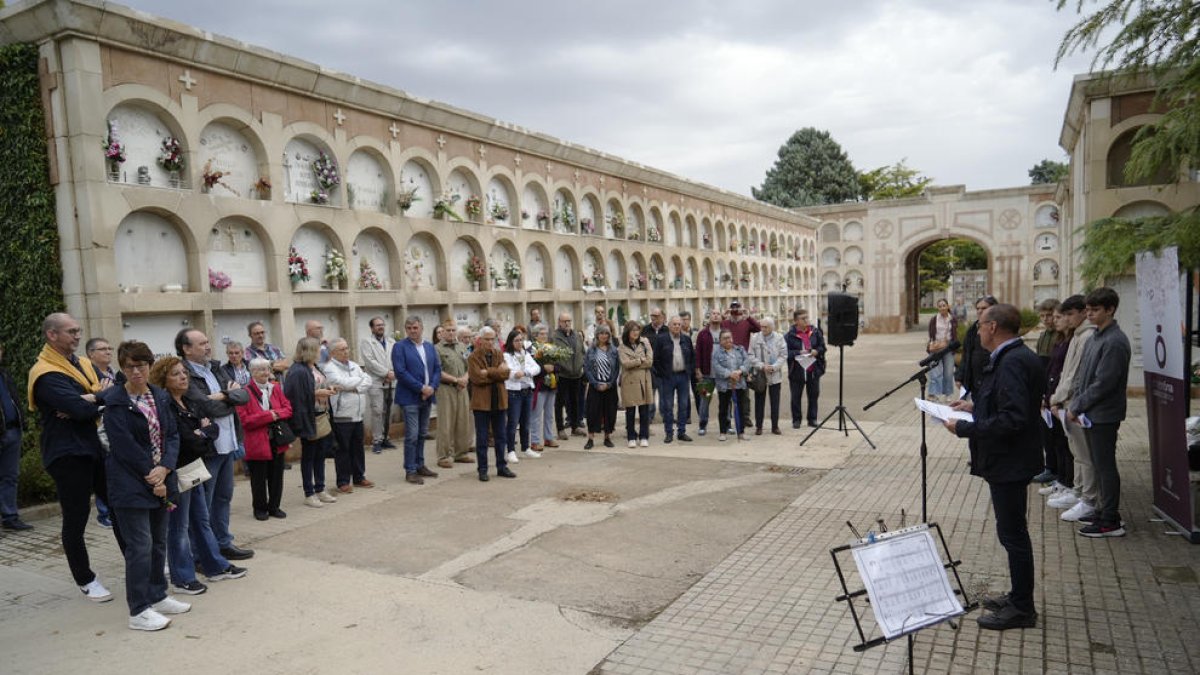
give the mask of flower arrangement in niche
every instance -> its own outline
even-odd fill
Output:
[[[479,217],[482,213],[482,203],[480,198],[476,195],[472,195],[466,199],[464,207],[468,217],[473,219]]]
[[[674,279],[672,283],[672,288],[677,290],[683,288],[683,280],[682,276],[678,275]]]
[[[312,164],[312,170],[318,187],[310,192],[310,202],[317,204],[329,204],[331,191],[340,184],[341,180],[336,164],[326,153],[321,152]]]
[[[490,208],[490,215],[493,220],[503,222],[508,220],[510,213],[508,206],[502,202],[498,201],[492,201]]]
[[[526,221],[530,219],[530,213],[527,209],[522,209],[520,213],[521,219],[522,221]]]
[[[222,180],[226,174],[221,171],[212,169],[212,159],[210,158],[205,164],[202,173],[203,191],[210,192],[215,186],[219,185],[234,194],[240,196],[239,193]]]
[[[357,283],[357,287],[362,290],[383,290],[383,284],[367,257],[360,258],[359,271],[359,278]]]
[[[493,265],[489,264],[488,269],[488,274],[492,281],[493,288],[499,289],[508,287],[508,282],[500,270],[499,270]]]
[[[468,281],[475,283],[481,282],[487,276],[487,271],[483,263],[478,256],[472,256],[464,266],[464,272]]]
[[[184,161],[181,144],[175,137],[167,137],[162,142],[159,155],[156,161],[163,169],[169,172],[178,172],[182,170],[184,166]]]
[[[580,218],[580,225],[582,233],[589,235],[594,234],[595,230],[593,222],[591,218],[585,218]]]
[[[222,292],[232,286],[232,281],[228,274],[221,271],[217,271],[209,268],[208,272],[210,289],[216,292]]]
[[[545,210],[538,210],[536,221],[538,226],[544,229],[548,227],[550,223],[551,219],[550,214]]]
[[[338,287],[346,281],[348,277],[348,272],[344,256],[335,248],[330,248],[325,255],[325,272],[324,276],[326,283],[329,288],[334,288]]]
[[[646,274],[642,272],[639,272],[630,279],[630,288],[637,290],[646,290],[647,280]]]
[[[102,145],[105,152],[105,157],[113,170],[116,170],[117,166],[126,161],[125,147],[119,138],[118,131],[118,126],[116,120],[109,120],[107,123],[108,133],[106,138]]]
[[[654,243],[661,241],[661,235],[657,227],[652,226],[648,229],[647,238],[648,241]]]
[[[562,226],[563,230],[567,232],[574,232],[576,224],[576,218],[573,209],[570,204],[563,203],[560,208],[554,215],[554,221]]]
[[[729,247],[729,252],[737,252],[738,247],[738,243],[736,238],[732,238],[730,242]]]
[[[462,222],[463,218],[456,213],[453,209],[453,205],[461,198],[459,194],[444,192],[434,201],[433,216],[437,219],[442,219],[449,218],[455,221]]]
[[[521,269],[520,265],[516,260],[509,258],[504,262],[504,275],[510,280],[514,282],[520,278],[521,274]]]
[[[293,246],[289,248],[288,261],[288,267],[290,280],[293,284],[308,281],[310,277],[307,264],[307,260]]]
[[[705,248],[711,247],[711,235],[707,234],[702,234],[702,243]]]
[[[270,199],[270,194],[272,187],[271,183],[267,177],[261,177],[253,184],[252,189],[258,199]]]
[[[622,214],[619,212],[612,212],[608,217],[609,222],[614,232],[617,236],[621,236],[624,230],[625,224]]]
[[[603,271],[598,268],[592,272],[590,278],[585,282],[595,287],[604,287],[606,284],[606,279]]]
[[[397,205],[403,213],[412,207],[416,202],[420,200],[418,193],[419,188],[415,186],[409,189],[402,189],[398,192],[397,199]]]

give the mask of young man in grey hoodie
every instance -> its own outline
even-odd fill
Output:
[[[1071,390],[1078,375],[1078,369],[1084,348],[1095,332],[1095,326],[1087,321],[1083,295],[1074,295],[1063,301],[1060,310],[1066,322],[1066,331],[1072,332],[1062,373],[1056,389],[1050,396],[1051,411],[1057,417],[1064,416],[1072,400]],[[1082,517],[1090,517],[1094,515],[1098,498],[1093,467],[1084,430],[1080,425],[1067,422],[1063,425],[1074,461],[1073,492],[1079,501],[1061,515],[1062,520],[1076,522]]]

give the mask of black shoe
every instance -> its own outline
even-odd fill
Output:
[[[244,577],[248,573],[246,569],[231,564],[224,570],[212,576],[207,576],[207,579],[211,582],[216,582],[226,580],[238,579]]]
[[[487,482],[490,480],[489,475],[485,472],[480,472],[478,475],[479,481],[483,482]]]
[[[593,448],[594,446],[594,440],[589,438],[585,444],[584,447],[585,450],[589,450]]]
[[[611,438],[606,437],[603,442],[604,447],[612,448],[615,446],[614,445],[611,439]]]
[[[755,434],[753,435],[759,436],[763,434],[763,430],[762,427],[756,427],[755,430]]]
[[[819,424],[814,421],[808,421],[808,426],[812,428],[819,428]]]
[[[3,521],[2,525],[3,529],[17,531],[21,531],[33,529],[33,526],[23,521],[18,517],[13,517]]]
[[[497,474],[498,476],[508,478],[515,478],[518,476],[516,474],[506,467],[504,468],[498,469]]]
[[[773,427],[771,431],[772,435],[782,435],[782,433],[779,427]]]
[[[980,597],[980,603],[983,608],[989,611],[997,612],[1010,605],[1010,599],[1008,593],[997,595],[985,595]]]
[[[223,557],[224,557],[228,560],[243,560],[252,558],[254,555],[254,551],[249,549],[243,549],[231,544],[229,547],[221,548],[220,551]]]
[[[678,433],[678,440],[682,442],[692,442],[693,438],[688,435],[684,432]]]
[[[373,444],[371,450],[373,454],[381,454],[383,450],[383,444]]]
[[[380,444],[381,447],[387,449],[394,449],[397,447],[394,443],[389,440],[391,439],[384,439]]]
[[[172,584],[176,593],[188,595],[197,595],[205,593],[207,589],[207,586],[197,580],[192,581],[184,584]]]
[[[992,614],[985,614],[977,618],[977,622],[980,628],[991,630],[1006,630],[1016,628],[1032,628],[1036,626],[1037,620],[1036,612],[1028,613],[1022,612],[1010,604]]]
[[[405,478],[406,482],[413,484],[420,485],[424,485],[424,480],[421,476],[414,472],[412,473],[407,473]]]
[[[293,465],[289,462],[285,462],[284,467],[285,470],[289,470],[293,469]]]
[[[428,440],[432,441],[436,440],[436,438],[435,434],[427,432],[424,438],[424,440]]]
[[[283,519],[287,517],[287,513],[280,509],[275,509],[269,512],[269,516],[279,519]]]
[[[792,428],[795,429],[800,429],[803,425],[799,422],[792,422]]]
[[[267,520],[269,517],[269,512],[260,510],[254,510],[254,516],[256,520],[263,521]]]
[[[664,443],[668,444],[673,442],[674,438],[672,434],[667,434],[664,439]]]

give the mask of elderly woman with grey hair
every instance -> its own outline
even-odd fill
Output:
[[[281,386],[272,381],[273,371],[271,360],[256,358],[249,363],[251,382],[246,386],[250,401],[237,409],[245,435],[246,463],[250,478],[253,511],[257,520],[265,520],[270,517],[283,518],[287,515],[280,508],[283,482],[284,456],[291,443],[280,443],[278,437],[272,439],[271,424],[292,418],[292,407]]]
[[[788,348],[784,336],[775,330],[775,321],[770,318],[762,318],[760,322],[761,331],[751,335],[749,354],[753,369],[765,372],[768,385],[764,391],[754,391],[754,402],[755,435],[762,435],[764,422],[766,402],[769,396],[771,413],[770,417],[772,434],[781,435],[779,423],[780,393],[784,375],[787,369]]]
[[[329,383],[339,392],[330,399],[333,433],[336,443],[335,467],[337,490],[341,493],[353,493],[353,485],[364,488],[374,487],[374,483],[365,477],[364,429],[363,418],[368,409],[366,394],[371,385],[371,380],[360,365],[351,360],[349,345],[344,338],[336,338],[329,345],[330,359],[320,366]]]
[[[618,348],[613,341],[612,333],[607,324],[596,326],[595,341],[585,355],[584,374],[588,382],[586,417],[588,429],[588,440],[583,448],[588,449],[594,448],[594,434],[603,430],[605,447],[614,447],[611,437],[615,424],[618,404],[617,385],[620,374],[620,362]]]

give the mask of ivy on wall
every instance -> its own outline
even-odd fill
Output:
[[[54,193],[50,185],[45,121],[39,84],[37,47],[28,43],[0,46],[0,339],[4,344],[4,366],[13,378],[18,399],[24,404],[27,373],[42,346],[41,324],[46,314],[64,310],[58,231],[56,223]],[[24,503],[45,501],[54,497],[54,485],[41,467],[37,425],[32,420],[23,442],[19,498]]]

